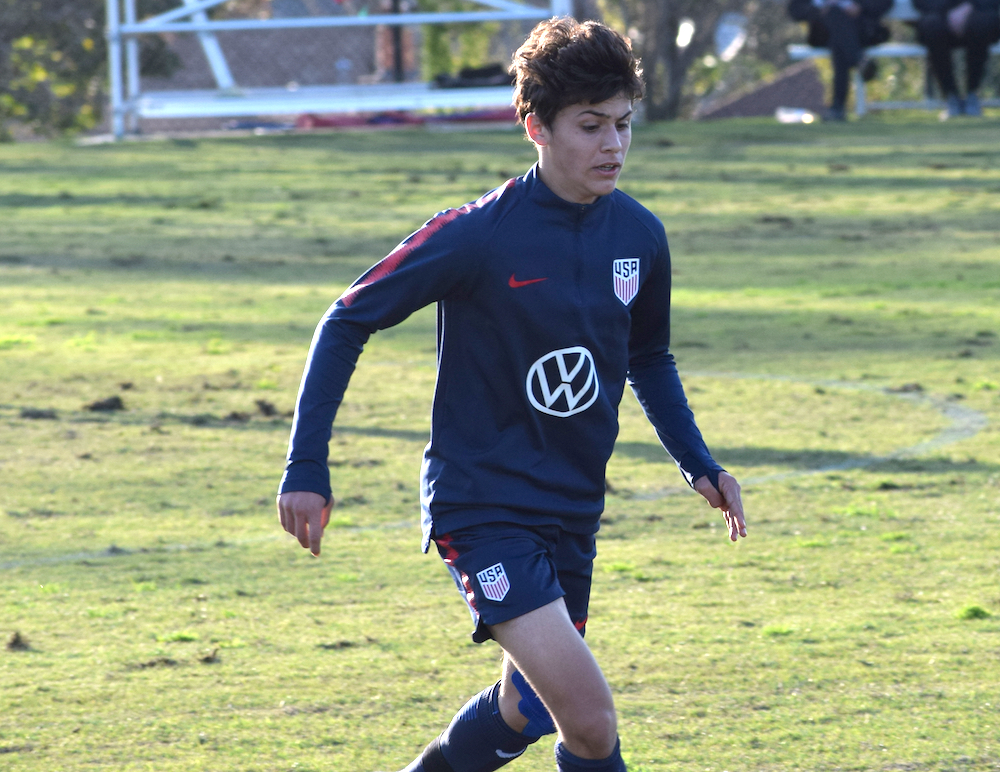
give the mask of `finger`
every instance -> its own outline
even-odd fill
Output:
[[[745,537],[746,533],[746,525],[744,509],[738,484],[734,493],[728,499],[729,509],[735,525],[740,535]]]
[[[742,501],[740,484],[731,475],[724,473],[720,475],[719,487],[726,501],[723,509],[731,540],[736,541],[739,536],[746,537],[746,526]]]
[[[280,495],[276,498],[276,504],[278,512],[279,521],[282,527],[286,532],[290,532],[288,524],[288,518],[284,507],[283,507]]]
[[[729,502],[727,513],[727,522],[730,526],[730,537],[732,541],[737,541],[737,534],[742,537],[746,537],[747,532],[745,518],[741,499],[737,493],[734,499]]]
[[[320,545],[323,534],[324,524],[324,519],[328,519],[329,511],[329,507],[324,507],[321,511],[310,513],[309,522],[309,536],[308,545],[311,553],[315,556],[319,556],[320,552]]]
[[[739,535],[742,537],[746,537],[747,533],[747,528],[744,514],[741,507],[736,513],[736,523]]]
[[[731,510],[726,513],[727,524],[729,531],[729,537],[731,541],[736,542],[740,536],[746,536],[745,528],[741,528],[739,520],[735,512]]]
[[[294,518],[295,522],[295,529],[294,534],[302,547],[307,548],[309,547],[309,523],[307,517],[297,513]]]

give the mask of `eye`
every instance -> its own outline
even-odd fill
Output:
[[[600,127],[596,124],[586,124],[582,126],[584,131],[589,132],[596,132]]]

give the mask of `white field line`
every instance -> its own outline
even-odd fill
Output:
[[[692,372],[685,375],[700,377],[752,380],[770,380],[811,385],[829,389],[869,391],[931,407],[948,419],[951,423],[932,438],[909,447],[897,449],[886,455],[854,459],[813,469],[797,470],[741,479],[743,485],[775,481],[802,476],[863,468],[887,461],[915,457],[973,437],[987,426],[988,420],[984,414],[954,402],[919,391],[897,392],[872,384],[833,380],[811,380],[779,375],[756,375],[733,373],[705,372]]]

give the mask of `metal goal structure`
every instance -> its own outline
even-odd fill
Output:
[[[226,5],[227,0],[176,0],[178,7],[145,19],[137,19],[137,0],[106,0],[112,131],[117,138],[137,129],[140,117],[161,119],[293,115],[308,113],[366,112],[509,107],[513,91],[509,84],[442,88],[419,78],[419,31],[435,26],[496,22],[520,34],[524,26],[549,17],[571,15],[571,0],[472,0],[464,4],[476,10],[420,12],[411,0],[273,0],[263,5],[269,12],[241,18],[230,12],[223,18],[210,18],[211,9]],[[175,62],[183,60],[185,77],[166,78],[141,76],[144,36],[153,36],[169,48]]]

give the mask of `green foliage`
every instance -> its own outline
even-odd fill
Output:
[[[198,634],[188,630],[183,631],[177,631],[162,635],[156,636],[156,641],[167,643],[190,642],[198,641],[199,637]]]
[[[604,0],[603,4],[611,21],[632,38],[633,47],[642,60],[646,89],[645,112],[648,120],[671,120],[681,116],[688,92],[688,79],[691,68],[713,50],[715,30],[721,17],[728,12],[742,11],[752,5],[746,0]],[[680,25],[686,20],[694,23],[694,32],[690,43],[682,49],[676,44]]]
[[[63,132],[91,128],[100,117],[103,97],[106,53],[104,34],[104,2],[97,0],[74,2],[62,0],[0,0],[0,127],[13,119],[47,131]]]
[[[956,615],[959,619],[966,620],[978,620],[991,618],[992,614],[980,605],[970,604],[960,609]]]
[[[400,770],[498,670],[497,647],[470,644],[468,614],[438,558],[420,554],[416,476],[436,377],[433,308],[371,338],[341,409],[330,457],[338,503],[318,561],[279,530],[273,506],[298,382],[315,323],[346,285],[435,211],[470,200],[531,164],[534,153],[518,132],[440,135],[409,131],[129,143],[95,147],[30,143],[0,146],[0,643],[0,764],[6,772],[107,770]],[[842,126],[781,126],[766,120],[638,126],[621,184],[665,221],[674,269],[672,347],[709,446],[744,485],[750,538],[730,545],[720,517],[687,489],[632,398],[624,399],[595,574],[588,640],[612,684],[630,769],[662,772],[920,769],[994,772],[1000,756],[995,674],[1000,536],[1000,390],[980,387],[997,381],[1000,348],[997,118],[939,123],[932,114],[874,116]],[[542,741],[515,763],[523,772],[550,772],[551,744]],[[125,409],[103,413],[84,406],[118,395]],[[971,601],[990,615],[959,620],[955,611]]]
[[[429,82],[439,75],[451,75],[463,68],[480,67],[490,62],[490,42],[501,26],[498,22],[422,25],[423,50],[421,57],[422,77]],[[463,11],[479,10],[480,6],[465,0],[419,0],[419,10],[427,12]]]
[[[28,125],[38,132],[47,134],[70,133],[93,128],[102,118],[107,89],[106,0],[0,0],[0,140],[11,137],[6,124],[13,121]],[[140,38],[140,73],[145,76],[168,76],[180,66],[180,60],[160,36],[148,35]],[[178,7],[176,0],[138,0],[137,11],[140,18]]]

